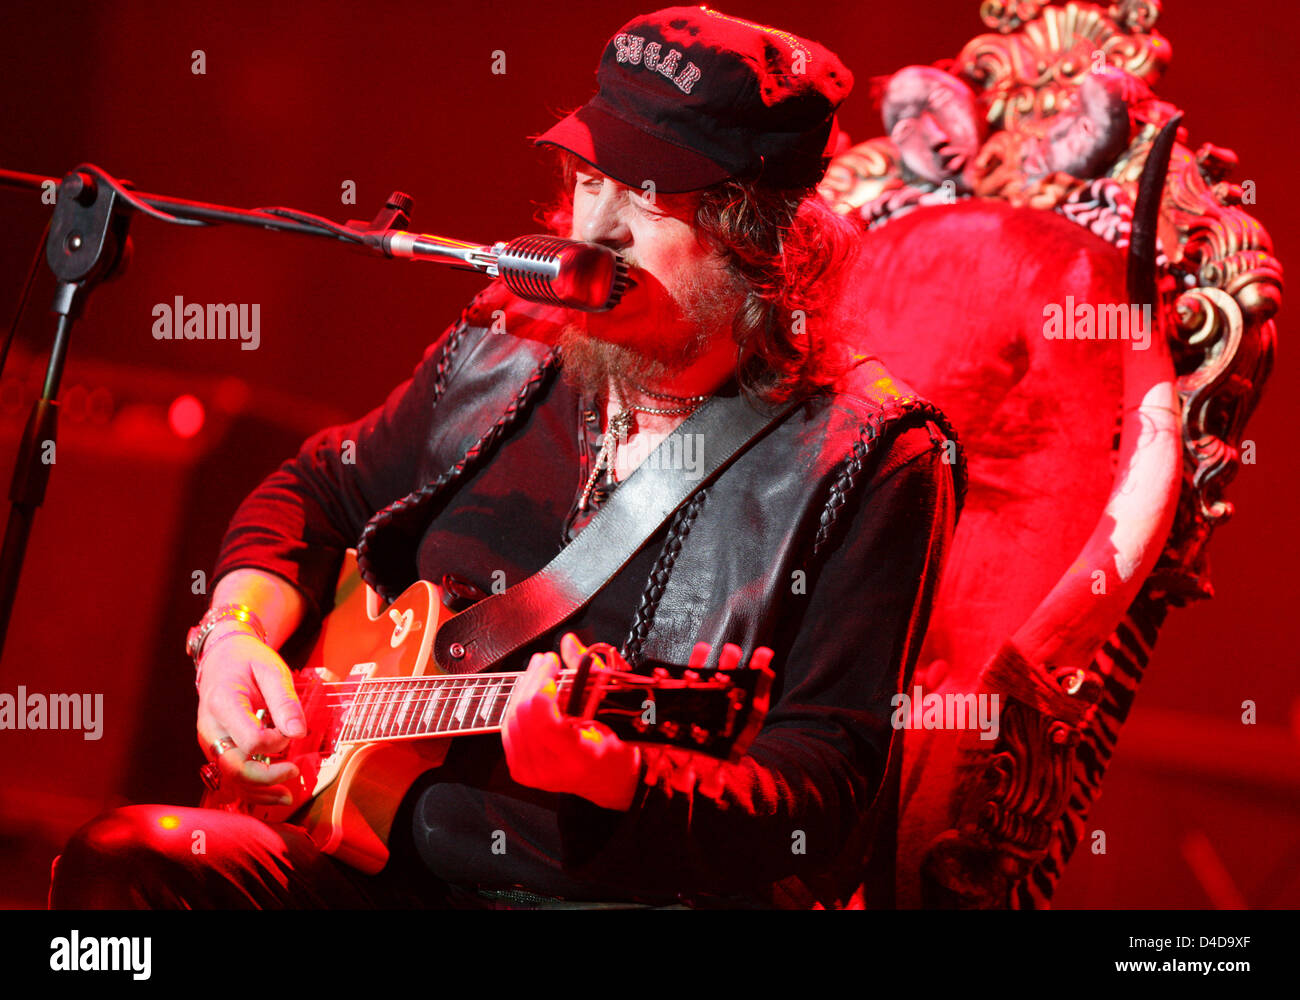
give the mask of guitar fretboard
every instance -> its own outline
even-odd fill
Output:
[[[498,731],[518,674],[477,674],[473,675],[441,675],[429,677],[367,679],[358,684],[351,704],[345,713],[339,739],[344,742],[392,740],[437,735],[448,735]]]

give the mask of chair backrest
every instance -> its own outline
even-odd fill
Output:
[[[1142,173],[1160,131],[1181,113],[1151,90],[1171,58],[1170,44],[1153,29],[1161,8],[1155,0],[1109,4],[994,1],[979,6],[990,33],[973,38],[954,59],[898,71],[882,88],[882,116],[888,134],[845,150],[833,163],[820,190],[838,211],[861,220],[867,233],[841,315],[870,351],[946,411],[961,436],[971,472],[968,497],[907,706],[897,862],[900,906],[1044,907],[1077,842],[1168,608],[1213,595],[1204,554],[1211,534],[1233,511],[1222,492],[1238,468],[1243,431],[1271,367],[1282,274],[1267,232],[1241,208],[1251,193],[1226,181],[1236,156],[1207,143],[1192,152],[1180,126],[1152,220],[1159,238],[1153,287],[1128,250]],[[950,714],[997,696],[997,736]]]

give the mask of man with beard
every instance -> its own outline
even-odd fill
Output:
[[[92,822],[72,840],[56,868],[52,906],[798,906],[889,905],[899,745],[890,723],[892,694],[908,686],[962,492],[954,436],[943,417],[870,358],[841,345],[825,310],[852,236],[814,194],[852,77],[833,54],[811,41],[702,8],[672,8],[632,20],[605,47],[595,98],[537,139],[558,154],[564,185],[549,220],[557,232],[616,249],[630,265],[631,288],[613,310],[591,314],[527,305],[493,284],[428,351],[412,378],[364,419],[319,433],[239,507],[222,547],[211,608],[191,643],[199,673],[198,737],[227,787],[251,803],[282,803],[301,776],[293,762],[270,760],[305,730],[290,671],[275,650],[319,624],[345,548],[356,545],[363,576],[387,597],[424,578],[471,597],[528,579],[598,520],[617,491],[638,489],[637,467],[707,400],[764,413],[767,424],[738,456],[711,477],[685,466],[668,474],[699,479],[688,498],[562,626],[491,668],[525,671],[505,712],[501,735],[455,739],[444,764],[411,789],[394,825],[393,858],[379,876],[363,876],[323,854],[298,827],[205,810],[169,809],[171,838],[159,836],[157,807],[127,807]],[[595,641],[619,644],[633,667],[735,662],[742,653],[770,661],[777,677],[764,727],[740,761],[707,766],[685,754],[634,744],[562,713],[555,678]],[[205,831],[205,854],[189,852],[189,830]],[[262,729],[254,713],[265,706],[273,726]]]

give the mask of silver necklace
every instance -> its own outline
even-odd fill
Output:
[[[711,397],[707,394],[688,397],[679,397],[651,392],[633,383],[634,387],[647,396],[692,405],[662,408],[648,407],[620,402],[620,408],[610,419],[608,428],[604,436],[590,476],[578,503],[578,511],[587,510],[590,497],[602,472],[607,471],[612,479],[614,474],[615,448],[626,441],[633,429],[635,413],[639,412],[656,415],[690,415],[702,403]]]

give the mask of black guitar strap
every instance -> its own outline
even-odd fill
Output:
[[[489,668],[537,638],[548,633],[585,606],[684,503],[796,405],[793,401],[772,412],[759,413],[739,395],[715,396],[695,411],[619,486],[577,537],[540,571],[503,592],[486,597],[442,624],[435,641],[434,658],[439,667],[453,674],[475,673]],[[702,462],[699,474],[688,474],[671,455],[682,456],[689,435],[696,435]]]

